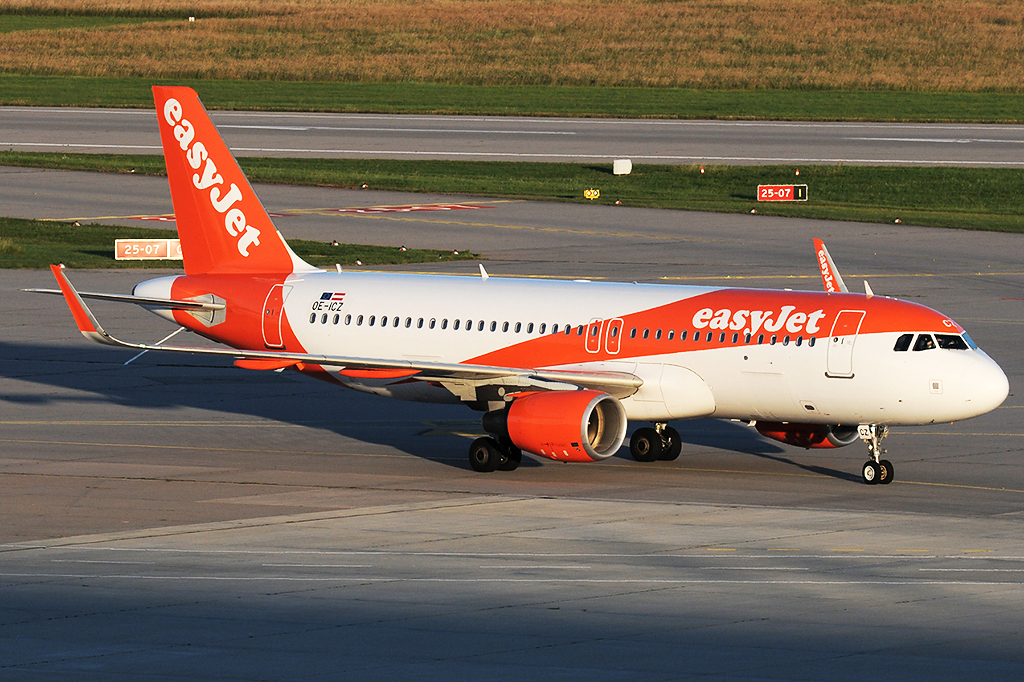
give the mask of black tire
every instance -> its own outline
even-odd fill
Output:
[[[475,471],[482,472],[493,472],[498,468],[503,458],[497,443],[494,439],[487,437],[475,439],[469,449],[469,458],[471,466]]]
[[[517,447],[511,444],[503,448],[503,457],[498,467],[499,471],[515,471],[519,466],[522,459],[522,451]]]
[[[681,453],[682,447],[681,438],[677,430],[671,427],[667,427],[661,432],[664,448],[658,459],[664,461],[669,461],[676,460]]]
[[[880,465],[870,460],[865,463],[862,469],[862,476],[865,483],[871,485],[878,484],[881,477]]]
[[[658,460],[664,448],[662,438],[654,428],[644,427],[636,430],[633,434],[630,441],[630,450],[631,454],[636,461],[643,462],[652,462]]]
[[[880,473],[878,481],[879,484],[888,484],[892,482],[894,478],[894,471],[892,463],[888,460],[883,459],[879,461]]]

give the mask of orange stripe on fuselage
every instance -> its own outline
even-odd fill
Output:
[[[870,298],[860,294],[830,294],[815,292],[783,292],[767,290],[720,289],[650,309],[621,315],[609,314],[608,319],[622,319],[618,352],[609,352],[609,325],[606,320],[600,327],[600,343],[597,352],[586,352],[586,337],[593,329],[586,325],[582,336],[574,326],[570,334],[550,334],[468,359],[465,363],[520,367],[549,367],[588,362],[618,360],[708,349],[707,334],[712,333],[715,348],[746,345],[745,334],[750,333],[755,344],[758,335],[783,337],[828,338],[837,315],[844,310],[867,311],[859,333],[881,333],[905,331],[958,333],[963,331],[959,325],[944,315],[921,305],[877,296]],[[696,331],[702,335],[700,343],[692,340]],[[686,341],[679,341],[682,331],[687,331]],[[672,342],[667,339],[670,329],[675,333]],[[644,330],[649,330],[648,338],[643,338]],[[662,331],[660,339],[655,338],[658,330]],[[718,342],[724,332],[726,340]]]

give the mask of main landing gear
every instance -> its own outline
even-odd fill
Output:
[[[517,469],[521,462],[522,456],[522,451],[510,442],[503,442],[491,437],[482,437],[476,439],[470,447],[469,454],[470,463],[473,469],[479,472],[510,471]]]
[[[646,427],[638,428],[633,434],[630,441],[630,453],[636,461],[645,462],[651,462],[659,460],[674,460],[679,457],[682,447],[680,436],[678,432],[664,423],[656,423],[654,428]]]
[[[867,445],[871,459],[865,463],[862,469],[862,476],[865,483],[870,485],[879,484],[888,484],[892,482],[894,475],[893,464],[888,460],[879,458],[887,451],[881,447],[881,442],[888,433],[888,427],[884,425],[860,425],[859,430],[859,436]]]

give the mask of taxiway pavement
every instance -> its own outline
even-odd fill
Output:
[[[679,461],[642,465],[624,451],[604,463],[571,466],[527,458],[517,472],[482,475],[469,470],[465,449],[479,429],[478,415],[460,407],[408,404],[341,390],[286,374],[252,372],[206,358],[178,359],[149,354],[124,367],[131,353],[85,342],[60,298],[25,294],[20,288],[53,286],[48,271],[0,271],[0,675],[10,680],[222,679],[697,679],[865,679],[934,680],[1015,678],[1024,673],[1019,637],[1024,623],[1024,468],[1021,463],[1024,296],[1024,240],[1016,235],[609,207],[471,200],[487,208],[448,211],[341,213],[336,208],[442,204],[466,199],[257,185],[286,237],[468,249],[484,254],[490,274],[818,289],[810,237],[823,237],[852,289],[866,277],[876,293],[914,300],[951,314],[1008,373],[1012,394],[997,411],[968,422],[897,429],[886,443],[897,474],[892,486],[865,487],[859,477],[863,447],[808,452],[765,440],[743,425],[710,421],[678,423],[685,445]],[[0,200],[24,217],[109,217],[112,222],[152,224],[123,217],[170,212],[164,179],[1,169]],[[152,342],[170,331],[166,323],[140,309],[97,302],[94,309],[113,334]],[[123,292],[158,270],[70,272],[82,290]],[[475,262],[416,266],[418,271],[476,273]]]

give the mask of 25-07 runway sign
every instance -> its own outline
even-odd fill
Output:
[[[757,198],[758,201],[807,201],[808,195],[808,186],[804,184],[802,185],[758,185]]]

